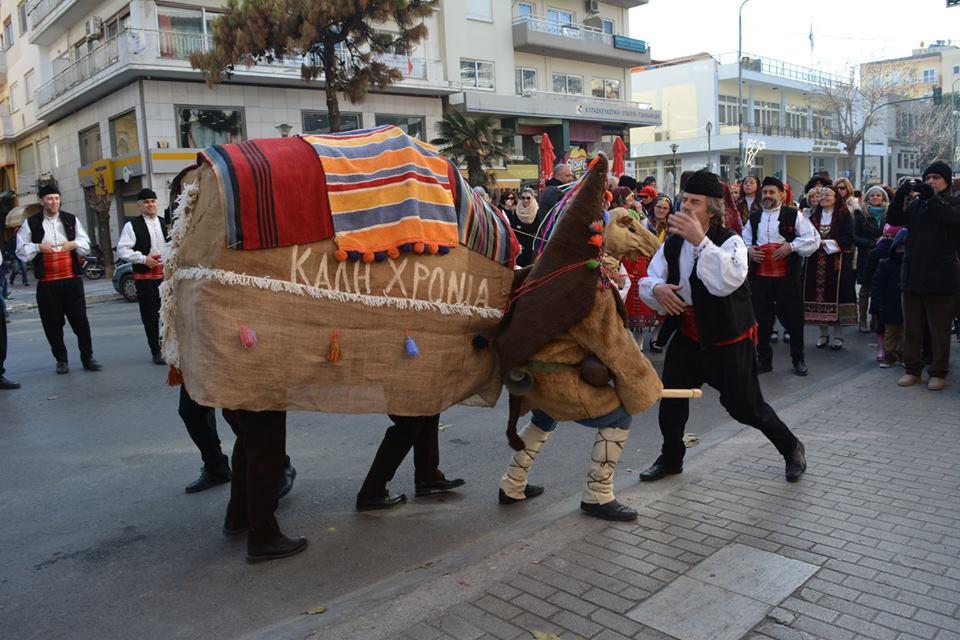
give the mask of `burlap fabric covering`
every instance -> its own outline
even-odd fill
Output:
[[[334,241],[259,251],[226,248],[225,215],[218,180],[207,166],[184,178],[185,190],[180,198],[162,294],[163,344],[166,360],[180,369],[190,395],[202,405],[245,410],[307,410],[340,413],[390,413],[402,415],[432,415],[460,402],[493,406],[501,393],[494,349],[473,346],[476,335],[491,336],[510,291],[514,271],[460,245],[445,256],[402,254],[399,259],[370,263],[336,261]],[[242,325],[256,332],[256,344],[246,349],[239,338]],[[338,363],[326,360],[334,332],[342,357]],[[417,343],[419,356],[410,358],[405,348],[405,332]]]

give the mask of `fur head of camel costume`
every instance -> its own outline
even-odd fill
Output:
[[[642,413],[658,401],[663,384],[626,327],[626,311],[615,287],[610,286],[609,275],[622,257],[637,255],[653,256],[660,243],[656,237],[624,209],[603,210],[608,162],[602,154],[591,162],[587,175],[568,193],[551,215],[556,217],[543,250],[533,265],[516,273],[510,307],[502,322],[496,340],[501,374],[510,394],[510,417],[507,433],[511,446],[518,451],[524,445],[515,432],[518,418],[532,409],[541,409],[559,421],[578,420],[602,416],[622,406],[630,414]]]

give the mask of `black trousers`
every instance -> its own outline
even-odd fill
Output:
[[[87,317],[83,284],[80,277],[68,279],[37,283],[36,294],[38,309],[44,331],[54,357],[59,362],[68,362],[68,355],[64,340],[63,330],[66,319],[69,323],[77,338],[81,359],[84,363],[93,357],[91,333]]]
[[[221,442],[218,435],[214,408],[204,406],[199,404],[190,397],[184,385],[181,385],[178,412],[185,425],[189,435],[199,450],[205,465],[211,466],[221,461],[224,457],[221,447]]]
[[[394,424],[387,429],[359,493],[358,497],[374,497],[387,495],[387,483],[393,479],[397,469],[412,447],[414,451],[415,482],[426,482],[445,478],[439,470],[439,451],[438,436],[440,415],[436,414],[431,416],[418,416],[412,417],[388,415]]]
[[[804,358],[803,313],[803,297],[800,283],[788,277],[782,278],[775,278],[756,276],[751,281],[752,302],[758,325],[759,339],[757,347],[757,353],[762,363],[771,363],[773,356],[770,340],[775,318],[779,320],[786,332],[790,334],[790,353],[793,360]]]
[[[140,315],[145,331],[149,348],[152,355],[160,355],[159,315],[160,311],[160,296],[159,289],[163,279],[145,279],[134,281],[137,292]]]
[[[749,339],[727,346],[701,349],[699,345],[678,332],[669,344],[665,358],[662,379],[664,388],[699,388],[705,382],[720,392],[720,402],[734,420],[760,430],[772,443],[784,457],[794,451],[798,440],[763,398],[757,376],[755,349]],[[659,410],[659,423],[663,439],[661,459],[670,466],[681,466],[686,449],[682,440],[689,415],[689,399],[662,399]]]
[[[7,352],[7,338],[6,315],[6,310],[3,304],[0,304],[0,378],[5,374],[5,369],[4,365]]]
[[[281,535],[275,515],[278,504],[278,493],[281,486],[285,455],[286,411],[269,411],[257,412],[224,409],[222,414],[236,435],[232,458],[231,494],[227,509],[226,518],[231,524],[249,523],[248,544],[267,544]]]

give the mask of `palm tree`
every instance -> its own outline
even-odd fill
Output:
[[[485,115],[475,119],[468,118],[458,111],[452,110],[445,113],[438,126],[440,136],[431,140],[432,144],[439,146],[441,152],[457,165],[466,164],[467,170],[467,181],[472,186],[485,186],[493,179],[484,170],[491,168],[495,162],[508,160],[511,149],[502,141],[511,132],[495,127],[492,116]]]

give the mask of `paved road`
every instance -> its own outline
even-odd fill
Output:
[[[415,499],[401,508],[386,513],[356,514],[352,503],[387,422],[384,416],[290,414],[287,447],[299,474],[294,492],[282,502],[279,515],[283,531],[311,538],[309,551],[295,559],[252,567],[244,562],[244,544],[226,539],[219,533],[228,493],[227,486],[189,497],[182,488],[199,473],[200,460],[176,413],[177,391],[165,385],[166,370],[151,363],[135,305],[113,300],[89,307],[96,355],[106,368],[97,374],[81,370],[72,339],[68,340],[74,370],[67,376],[56,376],[35,310],[13,315],[7,373],[25,388],[0,395],[0,499],[4,516],[0,521],[0,617],[5,637],[26,638],[229,638],[263,628],[381,581],[425,566],[475,543],[511,535],[520,521],[546,524],[582,486],[593,432],[572,424],[563,426],[538,463],[533,477],[549,487],[544,497],[508,510],[496,505],[497,482],[510,453],[503,436],[506,412],[502,402],[498,409],[453,408],[442,416],[441,447],[444,471],[467,479],[466,488],[447,498]],[[777,399],[840,383],[862,368],[870,349],[864,336],[851,336],[850,349],[836,354],[811,349],[807,360],[814,375],[804,380],[788,374],[786,352],[777,348],[777,371],[764,377],[765,390],[775,407]],[[638,418],[621,467],[620,485],[635,484],[634,471],[652,461],[660,444],[654,411]],[[725,434],[711,430],[727,420],[711,390],[694,408],[690,430],[704,437],[703,450]],[[404,464],[391,487],[413,494],[412,464]],[[229,451],[233,438],[221,420],[224,448]]]

